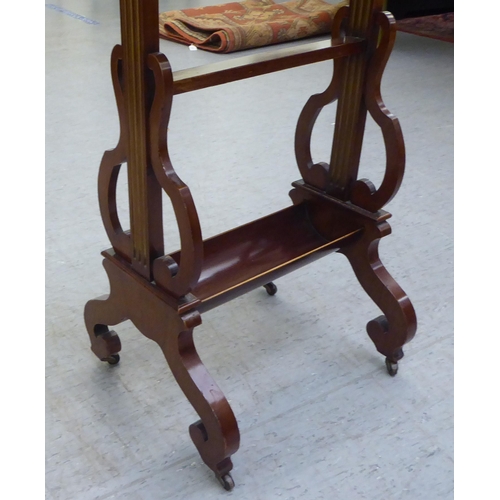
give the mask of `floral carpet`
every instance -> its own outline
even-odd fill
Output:
[[[454,42],[454,12],[442,14],[411,18],[402,19],[397,21],[397,29],[400,31],[422,36],[428,37],[449,42]]]

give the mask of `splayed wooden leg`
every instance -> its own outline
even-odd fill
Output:
[[[379,352],[386,356],[386,366],[390,375],[394,376],[397,372],[398,362],[404,355],[402,347],[413,338],[416,330],[417,322],[414,309],[407,295],[387,271],[380,260],[378,252],[379,239],[391,233],[391,229],[388,223],[384,222],[366,222],[364,234],[361,239],[350,245],[342,248],[339,252],[346,255],[362,287],[378,306],[384,314],[370,321],[367,325],[367,332]]]
[[[103,300],[90,301],[87,305],[85,316],[93,344],[92,348],[99,358],[106,360],[114,355],[119,348],[119,339],[114,332],[110,332],[105,325],[119,323],[129,318],[144,336],[154,341],[161,347],[170,368],[181,389],[201,419],[189,426],[189,433],[203,461],[215,474],[217,478],[226,489],[231,489],[235,486],[230,474],[233,466],[230,456],[238,450],[240,437],[237,423],[232,410],[226,398],[204,366],[195,348],[193,337],[193,329],[201,323],[201,315],[196,309],[196,301],[177,301],[157,287],[136,274],[119,257],[105,253],[104,266],[108,274],[111,288],[110,296]],[[128,318],[122,312],[127,310]]]
[[[224,395],[206,369],[196,351],[193,339],[193,328],[202,322],[200,316],[195,310],[179,318],[182,322],[179,328],[170,330],[162,349],[169,365],[180,387],[198,414],[200,419],[189,427],[190,435],[203,461],[215,474],[225,489],[231,490],[234,486],[230,473],[233,465],[230,457],[239,449],[239,432],[236,420],[231,408]]]

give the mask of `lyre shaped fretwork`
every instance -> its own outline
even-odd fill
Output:
[[[396,22],[393,16],[385,12],[379,12],[376,18],[377,23],[380,28],[380,39],[376,50],[368,65],[364,96],[365,106],[372,117],[381,129],[386,152],[386,167],[384,177],[378,189],[367,179],[358,179],[351,187],[350,200],[356,205],[372,211],[378,210],[387,204],[396,194],[402,182],[405,168],[405,150],[404,141],[399,121],[387,108],[382,99],[380,89],[383,72],[395,42],[396,34]]]
[[[317,119],[322,109],[327,105],[337,100],[341,91],[340,84],[341,84],[340,77],[342,75],[346,62],[346,58],[334,59],[334,70],[331,82],[327,89],[322,94],[316,94],[311,96],[303,108],[298,120],[295,135],[295,153],[298,167],[304,181],[309,184],[319,189],[323,189],[327,186],[329,169],[328,164],[322,162],[315,164],[313,161],[311,151],[311,139],[314,126]],[[332,27],[332,41],[341,39],[341,31],[342,25],[349,13],[349,7],[343,6],[335,15]]]
[[[182,297],[190,292],[200,277],[203,260],[203,246],[201,229],[198,214],[189,188],[178,176],[174,170],[168,153],[167,140],[168,127],[173,97],[173,79],[171,67],[166,57],[160,53],[148,55],[148,66],[152,69],[155,79],[155,95],[150,114],[150,151],[154,172],[157,180],[171,200],[179,229],[182,258],[180,264],[169,256],[161,257],[155,260],[153,271],[155,282],[178,298]]]
[[[99,178],[99,199],[106,231],[115,251],[131,263],[134,269],[149,280],[153,280],[178,298],[188,294],[199,276],[202,259],[202,245],[201,230],[196,210],[189,189],[177,176],[169,159],[167,145],[167,130],[173,94],[172,72],[166,56],[159,53],[159,40],[156,32],[150,28],[157,25],[158,1],[139,2],[135,0],[121,0],[122,24],[122,45],[115,46],[111,58],[111,69],[120,122],[120,137],[116,149],[106,152],[101,163]],[[173,205],[180,232],[183,259],[181,264],[164,255],[162,217],[162,189],[167,193]],[[127,161],[130,214],[130,231],[124,231],[118,216],[116,197],[117,181],[121,165]]]
[[[343,201],[349,201],[358,206],[374,212],[382,208],[397,192],[404,174],[405,156],[403,136],[397,118],[388,111],[381,98],[380,85],[384,69],[393,47],[395,39],[395,21],[390,13],[382,12],[380,0],[371,0],[372,10],[368,11],[363,2],[350,1],[352,5],[343,7],[336,14],[332,29],[332,41],[339,39],[343,34],[365,38],[367,45],[366,52],[335,60],[333,76],[330,85],[323,93],[311,96],[299,116],[295,137],[295,150],[298,167],[305,182]],[[382,183],[378,190],[368,179],[357,179],[367,110],[381,128],[386,152],[386,172]],[[323,107],[338,100],[336,119],[330,162],[313,162],[310,148],[312,131],[317,118]]]

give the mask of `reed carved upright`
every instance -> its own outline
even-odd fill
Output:
[[[120,123],[120,135],[117,146],[103,155],[98,178],[98,194],[102,217],[112,248],[103,252],[103,264],[110,281],[110,294],[87,302],[84,314],[92,350],[101,361],[118,364],[121,345],[118,335],[108,328],[130,319],[142,334],[158,343],[174,376],[199,418],[188,430],[201,457],[227,490],[234,488],[231,457],[239,448],[239,429],[227,399],[206,370],[196,350],[192,337],[204,312],[262,285],[272,296],[277,290],[273,280],[334,251],[346,255],[361,285],[383,313],[367,323],[367,333],[383,357],[390,375],[396,375],[404,344],[411,340],[416,330],[416,316],[410,300],[382,264],[377,253],[380,239],[390,233],[389,214],[382,208],[395,195],[401,183],[405,164],[404,142],[397,118],[384,106],[380,91],[382,74],[395,40],[395,22],[390,13],[382,11],[382,0],[351,0],[349,7],[340,8],[333,22],[331,39],[181,71],[173,72],[166,56],[159,52],[158,0],[120,0],[122,41],[111,53],[111,71]],[[274,213],[204,241],[194,200],[187,185],[178,177],[169,158],[167,137],[170,114],[175,95],[324,60],[335,60],[332,80],[325,92],[309,97],[296,126],[295,149],[297,164],[302,178],[292,183],[290,205]],[[366,179],[357,178],[367,112],[382,130],[386,153],[386,174],[378,188]],[[338,100],[330,162],[313,163],[310,150],[312,129],[323,106]],[[180,234],[181,249],[165,253],[163,240],[162,201],[163,190],[172,203]],[[125,163],[128,179],[130,211],[129,228],[125,230],[118,215],[116,197],[118,174]]]

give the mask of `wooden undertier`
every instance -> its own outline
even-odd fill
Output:
[[[196,308],[201,312],[209,310],[221,304],[284,275],[317,259],[337,250],[357,236],[362,231],[361,227],[352,224],[336,231],[331,229],[328,240],[321,236],[311,225],[305,204],[290,207],[208,239],[204,241],[204,255],[203,268],[198,283],[191,292],[201,302]],[[180,264],[180,252],[175,252],[170,256]]]
[[[110,260],[128,275],[138,281],[154,295],[170,305],[180,313],[194,307],[201,313],[207,311],[276,279],[341,248],[350,243],[360,236],[363,230],[363,225],[360,219],[346,217],[345,207],[334,207],[328,199],[329,214],[325,219],[324,212],[316,202],[320,199],[314,194],[314,203],[310,204],[306,202],[291,206],[262,218],[207,239],[203,241],[204,256],[202,269],[198,282],[190,293],[178,302],[168,292],[133,272],[128,263],[111,249],[103,252],[103,256]],[[180,266],[181,260],[181,251],[169,254]],[[312,220],[317,227],[323,227],[323,236],[314,227]]]

